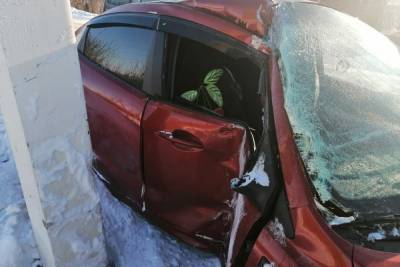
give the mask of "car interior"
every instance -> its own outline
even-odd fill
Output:
[[[261,89],[263,85],[262,76],[262,67],[250,57],[244,53],[237,53],[237,49],[230,47],[229,44],[224,44],[225,47],[218,47],[219,49],[190,39],[173,35],[169,35],[167,39],[168,46],[167,57],[167,68],[169,80],[166,90],[169,98],[173,101],[182,105],[193,108],[197,108],[224,118],[245,123],[251,131],[256,141],[259,139],[262,133],[263,125],[262,117],[264,104]],[[219,108],[215,103],[210,106],[200,105],[182,98],[182,94],[188,90],[192,90],[198,88],[204,82],[204,78],[210,71],[217,69],[223,69],[223,74],[216,84],[220,90],[224,104]]]

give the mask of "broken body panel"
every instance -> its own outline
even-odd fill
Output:
[[[234,205],[234,192],[228,187],[231,177],[242,175],[245,163],[250,153],[249,139],[245,128],[235,124],[195,112],[157,101],[149,101],[146,108],[142,122],[144,171],[146,190],[144,198],[146,205],[145,213],[174,231],[182,233],[196,239],[199,244],[204,243],[203,248],[214,247],[221,253],[227,241],[232,219],[232,205]]]

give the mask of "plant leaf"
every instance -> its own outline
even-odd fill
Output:
[[[198,97],[198,91],[196,90],[190,90],[185,92],[180,96],[180,97],[185,99],[191,102],[194,102]]]
[[[218,107],[222,107],[223,105],[223,99],[222,94],[219,88],[214,84],[208,84],[206,87],[206,89],[209,95],[214,102]]]
[[[209,72],[204,79],[204,84],[208,85],[211,84],[216,84],[219,80],[223,74],[224,71],[221,69],[214,69]]]

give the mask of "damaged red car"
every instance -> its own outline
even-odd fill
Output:
[[[271,1],[185,0],[187,1],[130,4],[114,8],[88,22],[80,31],[78,47],[92,143],[95,156],[94,166],[114,193],[149,220],[191,245],[217,254],[227,266],[400,266],[400,97],[400,57],[398,48],[385,37],[357,19],[313,3],[275,3]]]

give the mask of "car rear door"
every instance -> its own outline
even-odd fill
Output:
[[[153,29],[158,18],[150,16],[132,16],[126,15],[106,15],[92,20],[86,31],[84,42],[80,44],[80,61],[84,87],[90,131],[96,166],[107,178],[113,188],[130,200],[137,208],[141,207],[141,192],[143,184],[142,172],[141,129],[142,114],[149,97],[142,91],[152,85],[145,77],[149,67],[156,33]]]

